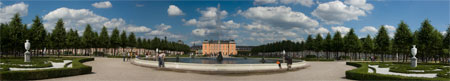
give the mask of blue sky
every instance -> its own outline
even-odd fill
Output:
[[[450,3],[448,0],[346,0],[247,0],[243,1],[229,0],[219,0],[207,1],[203,0],[187,1],[157,1],[153,0],[121,1],[87,1],[79,0],[73,1],[69,0],[65,1],[10,1],[0,1],[0,23],[8,22],[14,13],[21,13],[24,23],[30,24],[35,15],[43,18],[47,30],[52,30],[57,19],[62,18],[65,22],[66,29],[75,29],[79,30],[81,34],[86,24],[91,24],[96,31],[100,31],[101,26],[106,26],[110,32],[115,26],[121,30],[137,33],[137,37],[148,38],[167,36],[170,41],[182,40],[187,44],[192,45],[193,43],[200,44],[202,40],[217,39],[235,39],[238,45],[258,45],[281,40],[303,41],[310,34],[320,34],[333,33],[337,31],[346,33],[352,27],[360,37],[364,37],[368,34],[375,35],[382,24],[387,28],[391,36],[395,33],[395,29],[401,20],[405,21],[413,31],[417,30],[425,19],[429,19],[435,28],[444,33],[449,25]],[[220,9],[217,8],[220,3]]]

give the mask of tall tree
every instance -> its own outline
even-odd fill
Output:
[[[72,29],[71,28],[67,34],[66,33],[67,37],[66,35],[66,39],[65,43],[66,41],[66,45],[70,50],[71,48],[73,52],[74,51],[74,47],[78,46],[77,45],[75,41],[76,41],[77,37],[75,36],[78,36],[73,34],[78,34]]]
[[[427,19],[422,22],[421,27],[419,30],[418,35],[418,45],[419,53],[418,55],[423,58],[421,58],[423,62],[424,61],[427,62],[429,57],[431,56],[427,54],[424,53],[430,53],[432,49],[433,48],[429,48],[432,47],[433,43],[434,42],[429,40],[434,38],[433,34],[434,30],[435,30],[433,26],[430,24],[428,19]]]
[[[121,39],[119,34],[120,34],[119,30],[116,28],[118,27],[114,28],[114,30],[113,31],[110,39],[111,47],[114,48],[113,55],[116,56],[116,51],[119,46],[120,48],[121,43]]]
[[[353,27],[347,34],[344,39],[345,45],[344,43],[344,48],[347,55],[347,52],[352,52],[353,56],[352,54],[350,59],[351,60],[355,57],[354,53],[359,51],[356,50],[359,50],[360,45],[360,41],[357,36],[354,32],[354,31]]]
[[[381,59],[383,63],[384,61],[384,59],[386,51],[388,51],[389,50],[390,40],[386,30],[384,26],[381,26],[381,27],[375,39],[376,45],[376,47],[377,51],[381,53]]]
[[[61,53],[60,49],[63,48],[64,48],[66,41],[66,32],[64,27],[64,23],[62,19],[58,19],[57,23],[56,24],[54,31],[53,29],[51,36],[52,34],[51,39],[52,40],[54,47],[58,50],[57,54],[58,52],[58,57],[59,57]]]
[[[324,48],[327,53],[326,58],[329,59],[329,52],[332,51],[333,48],[332,47],[333,43],[330,33],[327,33],[327,35],[324,41],[325,41],[324,44]]]
[[[363,43],[363,47],[364,53],[366,53],[365,55],[367,55],[367,53],[368,53],[372,53],[375,49],[375,45],[370,35],[366,35],[368,36],[364,39]],[[367,56],[364,56],[366,57],[367,57]]]
[[[308,35],[306,42],[306,46],[308,47],[306,47],[309,52],[310,55],[312,53],[310,52],[314,50],[314,40],[311,35]]]
[[[443,42],[443,46],[447,49],[448,54],[446,55],[447,59],[450,55],[450,24],[447,30],[447,34],[446,32],[444,40]]]
[[[90,48],[94,47],[93,43],[95,42],[94,39],[95,41],[94,37],[95,39],[94,34],[94,32],[93,32],[91,27],[90,24],[87,24],[85,28],[85,32],[84,30],[83,35],[81,39],[81,40],[84,46],[82,47],[86,48],[84,52],[85,56],[87,56],[87,50],[86,50],[87,48],[90,54],[92,51]]]
[[[319,34],[318,33],[314,41],[314,51],[316,51],[316,57],[319,58],[319,55],[320,51],[324,50],[323,49],[323,39],[321,35]]]
[[[342,50],[344,46],[344,41],[342,37],[340,32],[338,31],[337,31],[334,36],[333,39],[333,48],[334,46],[333,50],[338,53],[335,55],[336,60],[337,59],[341,59],[339,57],[339,52],[342,51]]]
[[[103,47],[103,50],[101,51],[105,52],[105,47],[106,49],[110,47],[110,42],[111,42],[109,38],[107,30],[105,26],[103,26],[103,27],[100,34],[99,39],[99,43],[102,49]]]
[[[9,32],[8,35],[7,35],[10,41],[8,42],[10,42],[9,47],[10,45],[13,51],[14,55],[15,56],[17,56],[17,54],[21,53],[17,51],[23,51],[24,49],[24,47],[22,46],[26,39],[25,34],[26,36],[26,30],[24,30],[26,25],[22,24],[22,19],[20,17],[19,13],[16,13],[12,19],[11,17],[11,20],[8,25],[9,25],[8,28],[9,29],[8,32]]]
[[[407,61],[404,59],[409,58],[406,56],[410,55],[408,51],[411,47],[412,43],[412,40],[413,38],[409,28],[407,24],[403,23],[405,22],[403,21],[402,20],[400,24],[398,24],[398,29],[397,27],[396,32],[394,38],[394,47],[393,51],[394,50],[402,54],[403,54],[403,62]]]
[[[31,38],[30,39],[30,43],[34,43],[33,44],[31,47],[34,49],[42,49],[46,46],[44,45],[45,43],[45,39],[47,32],[45,29],[43,24],[42,23],[41,18],[38,17],[40,16],[36,16],[34,20],[33,19],[33,24],[30,26],[32,26],[30,30],[29,34]]]
[[[126,48],[128,44],[127,41],[128,43],[127,34],[126,36],[126,32],[127,31],[123,30],[120,36],[121,42],[121,44],[120,44],[122,48],[123,53],[124,52],[124,48]]]
[[[128,37],[128,41],[127,39],[128,43],[127,41],[129,47],[131,47],[131,51],[133,51],[133,48],[136,47],[136,43],[137,43],[135,35],[132,31],[131,33]]]

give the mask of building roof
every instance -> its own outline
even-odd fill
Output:
[[[204,40],[203,43],[203,44],[207,43],[212,44],[218,44],[219,42],[220,41],[221,44],[235,44],[235,41],[233,40]]]

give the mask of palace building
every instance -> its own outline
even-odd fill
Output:
[[[215,55],[220,53],[218,52],[223,52],[221,53],[225,56],[231,55],[235,55],[237,54],[236,45],[235,41],[233,40],[204,40],[202,44],[202,54],[205,55],[209,55],[213,54]]]

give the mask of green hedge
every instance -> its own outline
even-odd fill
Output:
[[[450,79],[442,78],[438,77],[436,78],[432,78],[414,77],[410,77],[395,75],[375,74],[377,73],[368,73],[368,65],[367,63],[353,62],[348,62],[345,64],[353,66],[358,67],[358,68],[351,70],[345,72],[346,78],[350,79],[359,80],[441,80],[446,81],[450,80]]]
[[[75,58],[72,63],[73,67],[71,68],[66,68],[48,69],[40,70],[22,71],[5,71],[0,73],[0,80],[30,80],[43,79],[59,77],[70,76],[84,74],[90,73],[92,72],[92,68],[91,66],[87,66],[82,64],[83,62],[92,61],[95,59],[93,58]]]

